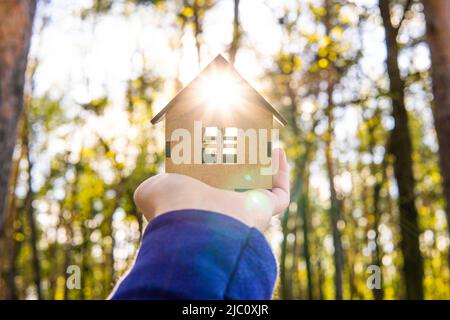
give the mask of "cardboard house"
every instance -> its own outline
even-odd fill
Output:
[[[272,189],[272,174],[262,174],[261,167],[267,167],[267,162],[272,156],[272,129],[286,125],[286,121],[279,112],[258,93],[236,70],[226,59],[219,55],[184,88],[150,121],[155,124],[165,118],[165,127],[166,151],[165,166],[166,172],[188,175],[215,187],[238,191],[260,188]]]

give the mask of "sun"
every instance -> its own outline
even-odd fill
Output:
[[[241,99],[241,93],[238,85],[235,78],[227,72],[216,72],[203,78],[200,87],[200,95],[202,100],[208,107],[213,108],[226,108],[238,104]]]

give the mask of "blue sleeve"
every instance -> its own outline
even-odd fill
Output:
[[[261,232],[223,214],[199,210],[180,210],[164,214],[151,221],[145,230],[140,248],[133,267],[116,288],[110,299],[267,299],[271,298],[277,271],[275,259],[266,240]]]

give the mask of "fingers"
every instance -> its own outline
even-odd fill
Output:
[[[164,180],[167,180],[169,174],[163,173],[151,177],[143,181],[137,188],[134,193],[134,201],[137,207],[145,217],[148,221],[149,220],[154,217],[156,202],[155,200],[159,198],[158,193],[160,186]]]
[[[134,201],[147,220],[152,219],[162,213],[181,209],[194,208],[225,213],[243,221],[248,224],[260,226],[260,230],[267,225],[271,215],[283,212],[289,204],[290,199],[289,176],[289,169],[285,153],[282,149],[275,149],[273,153],[273,160],[278,169],[272,178],[272,190],[254,190],[245,194],[213,188],[200,181],[187,176],[171,173],[161,173],[146,180],[135,190]],[[249,209],[252,213],[251,217],[254,221],[249,221],[245,214]],[[254,215],[256,211],[260,215]]]
[[[277,161],[279,168],[277,172],[273,177],[272,185],[272,189],[274,208],[274,213],[277,214],[282,212],[286,209],[289,204],[290,198],[289,173],[289,168],[287,160],[286,155],[283,149],[278,148],[274,150],[274,157],[273,161]]]
[[[134,201],[136,205],[147,220],[151,220],[159,215],[170,211],[193,208],[207,210],[213,210],[215,207],[215,201],[205,201],[205,199],[210,199],[209,195],[212,188],[204,183],[188,176],[172,173],[161,173],[146,180],[137,188],[134,194]]]
[[[151,186],[156,180],[161,178],[160,174],[147,179],[140,184],[136,189],[133,196],[134,202],[142,214],[143,214],[148,221],[150,219],[153,211],[153,206],[151,201],[147,201],[151,198],[149,194],[151,189]]]
[[[287,192],[289,192],[289,169],[287,161],[286,155],[283,149],[279,148],[278,148],[274,150],[274,157],[273,161],[278,164],[279,167],[277,173],[273,176],[272,187],[281,189]]]

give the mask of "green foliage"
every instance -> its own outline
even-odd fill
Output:
[[[108,104],[108,97],[101,97],[90,101],[87,103],[82,105],[82,108],[86,110],[94,112],[97,116],[101,115],[104,111],[106,107]]]

